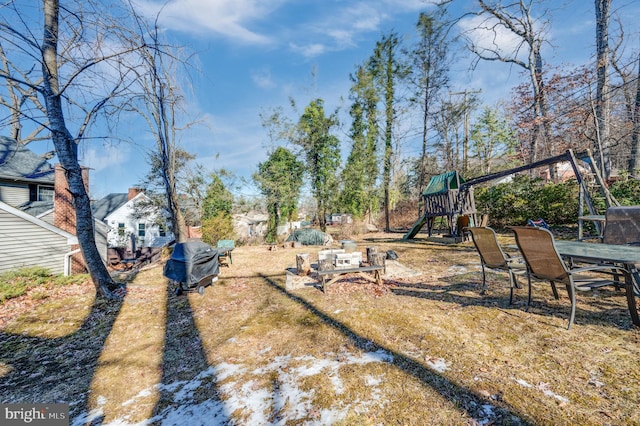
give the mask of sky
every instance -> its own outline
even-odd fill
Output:
[[[181,134],[181,143],[186,150],[197,155],[197,161],[208,171],[224,168],[249,179],[259,163],[266,160],[271,143],[259,117],[281,107],[287,116],[295,120],[313,98],[323,98],[327,114],[338,107],[347,118],[350,74],[372,54],[376,41],[393,30],[408,43],[415,34],[415,24],[420,12],[430,10],[429,2],[418,0],[170,0],[142,0],[137,2],[144,13],[153,16],[161,9],[159,22],[169,40],[184,45],[195,54],[192,65],[199,70],[190,74],[192,85],[188,93],[186,109],[190,117],[199,124]],[[123,192],[139,183],[148,170],[145,150],[153,145],[153,139],[143,125],[132,129],[134,144],[119,143],[108,146],[94,142],[81,146],[82,163],[91,168],[90,189],[94,199],[115,192]],[[562,0],[545,3],[550,10],[551,25],[547,28],[549,42],[542,57],[550,64],[588,64],[593,59],[595,32],[593,2],[582,0]],[[509,99],[511,88],[524,81],[520,70],[503,63],[485,62],[470,70],[471,57],[460,52],[452,68],[452,91],[481,90],[480,96],[484,104],[493,105],[498,99]],[[638,34],[633,17],[640,16],[640,2],[631,0],[615,0],[613,11],[627,23],[627,35],[637,52]],[[455,0],[450,8],[452,15],[461,15],[476,9],[474,0]],[[343,142],[343,153],[348,154],[347,121],[337,135]],[[405,152],[411,155],[412,145],[419,146],[419,136],[404,143]],[[460,28],[472,28],[475,21],[470,17],[460,22]],[[250,184],[242,189],[242,195],[256,195],[257,191]],[[506,48],[514,42],[504,35],[499,38]],[[294,112],[289,106],[290,97],[296,101],[298,111]]]

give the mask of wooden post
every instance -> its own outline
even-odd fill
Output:
[[[372,261],[373,256],[377,254],[378,252],[378,247],[366,247],[366,251],[367,261],[370,265],[373,265],[373,259]]]
[[[310,270],[310,258],[308,253],[302,253],[296,255],[296,264],[297,274],[300,276],[305,276],[309,274]]]
[[[373,266],[382,266],[384,267],[383,272],[387,273],[386,272],[386,253],[376,253],[372,255],[372,256],[370,264]]]
[[[318,264],[318,270],[322,271],[327,270],[331,270],[335,269],[333,263],[333,259],[329,258],[325,259],[319,259]],[[326,276],[322,276],[323,288],[323,292],[324,290],[324,283],[327,279],[330,280],[335,276],[331,274]]]

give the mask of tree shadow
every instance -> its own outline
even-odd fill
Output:
[[[109,335],[122,307],[123,299],[105,301],[97,298],[78,330],[62,337],[54,338],[28,336],[23,334],[0,333],[0,361],[8,372],[0,377],[0,393],[3,403],[70,403],[70,418],[75,416],[87,408],[91,383],[106,340]]]
[[[520,283],[521,288],[514,290],[514,303],[509,306],[508,286],[503,294],[492,291],[490,287],[485,295],[480,295],[480,283],[475,283],[468,281],[460,282],[460,277],[456,275],[446,277],[441,277],[434,283],[405,283],[398,280],[385,282],[392,285],[391,291],[394,295],[441,301],[455,304],[461,307],[469,306],[496,307],[505,310],[522,310],[526,315],[527,311],[526,307],[528,290],[526,279]],[[598,298],[587,299],[585,294],[577,294],[576,319],[576,324],[588,324],[602,326],[615,326],[623,330],[629,330],[634,327],[631,320],[624,293],[616,290],[607,288],[598,290]],[[557,285],[560,298],[557,302],[551,295],[551,287],[547,281],[547,289],[541,289],[546,283],[535,281],[534,286],[531,305],[528,309],[528,313],[552,317],[560,316],[568,320],[571,307],[564,285]],[[589,305],[598,308],[599,313],[585,308]],[[478,295],[468,296],[461,293],[474,291]],[[503,279],[508,283],[508,277]]]
[[[215,372],[209,364],[195,320],[192,308],[187,295],[175,296],[175,290],[167,285],[167,304],[165,336],[165,345],[163,353],[161,382],[159,386],[159,398],[153,411],[152,421],[161,422],[169,416],[175,416],[175,406],[180,403],[180,397],[176,395],[176,391],[194,384],[198,386],[198,392],[193,393],[188,403],[193,406],[207,403],[207,424],[223,425],[229,423],[229,414],[219,396]],[[193,412],[188,408],[179,414],[181,424],[198,424],[202,421],[199,414]],[[189,416],[194,416],[190,421]]]
[[[311,303],[303,298],[291,293],[265,275],[260,275],[265,282],[288,298],[298,303],[325,323],[339,331],[352,342],[354,346],[364,351],[383,351],[393,356],[392,364],[407,374],[413,376],[427,386],[438,392],[460,410],[470,417],[479,421],[487,417],[483,407],[489,404],[494,405],[496,401],[491,401],[469,389],[452,382],[433,370],[405,355],[378,343],[373,342],[369,339],[357,333],[341,322],[323,312]],[[490,420],[492,425],[513,422],[513,415],[519,418],[518,424],[526,425],[531,424],[525,420],[523,415],[503,407],[497,407]]]

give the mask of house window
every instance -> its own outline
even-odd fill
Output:
[[[145,224],[143,223],[139,223],[138,226],[138,237],[144,237],[145,235]]]
[[[123,223],[118,223],[118,235],[124,237],[125,235],[125,224]]]
[[[54,199],[54,188],[49,186],[38,186],[38,201],[53,201]]]

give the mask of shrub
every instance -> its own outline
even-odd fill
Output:
[[[202,240],[211,245],[215,246],[219,240],[226,239],[234,239],[234,231],[232,217],[224,212],[221,212],[202,221]]]
[[[56,275],[51,274],[49,270],[41,267],[27,267],[10,271],[0,274],[0,304],[9,299],[24,295],[28,290],[32,288],[49,284],[56,285],[67,285],[86,281],[88,278],[88,274],[79,274],[70,276]],[[42,298],[47,292],[38,292],[32,297],[35,299]]]
[[[500,227],[511,225],[523,225],[530,219],[542,218],[548,223],[556,225],[573,223],[577,221],[578,202],[578,186],[576,182],[555,183],[543,183],[541,179],[522,175],[515,177],[513,181],[492,186],[476,188],[475,193],[476,207],[479,213],[488,213],[493,226]]]
[[[640,205],[640,180],[632,179],[622,180],[614,182],[609,189],[611,193],[621,205],[629,206],[634,205]]]

